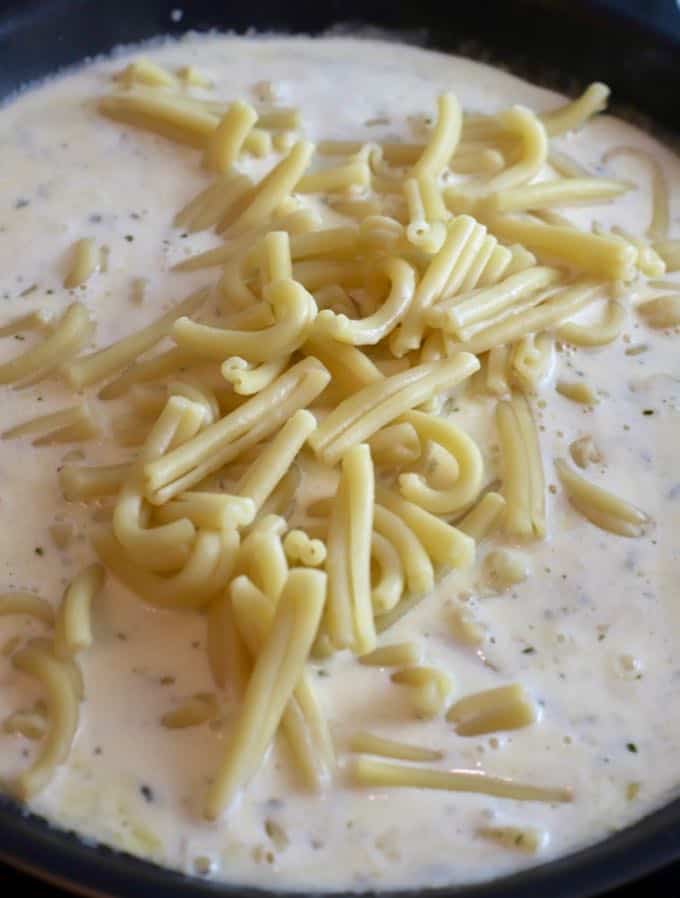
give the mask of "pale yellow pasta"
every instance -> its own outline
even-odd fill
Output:
[[[526,580],[530,573],[530,566],[525,556],[513,549],[501,547],[493,550],[486,555],[484,561],[484,571],[493,588],[499,592],[506,590],[511,587]]]
[[[66,664],[58,660],[45,649],[29,646],[14,654],[11,662],[19,671],[39,680],[44,690],[47,707],[47,728],[45,737],[37,756],[29,768],[21,773],[10,785],[11,791],[21,800],[25,801],[35,796],[50,782],[58,767],[68,757],[78,724],[78,709],[79,699],[75,689],[73,679]]]
[[[374,510],[374,526],[376,533],[382,536],[389,541],[397,553],[403,568],[406,586],[409,593],[417,595],[422,595],[431,590],[434,584],[434,571],[428,554],[411,527],[397,514],[384,507],[380,504],[376,504]]]
[[[1,438],[5,440],[28,436],[35,436],[34,445],[44,445],[52,443],[85,440],[98,436],[101,432],[101,428],[91,405],[85,401],[75,406],[32,418],[2,432]]]
[[[0,594],[0,617],[11,615],[27,615],[50,625],[54,623],[55,617],[53,608],[48,602],[33,593],[18,591]]]
[[[401,474],[398,479],[400,491],[405,498],[419,505],[431,513],[443,515],[452,514],[466,506],[475,499],[480,490],[483,471],[482,456],[475,442],[451,421],[417,411],[409,411],[401,419],[413,426],[419,437],[421,445],[430,440],[440,446],[455,460],[457,476],[454,483],[447,488],[436,488],[429,484],[425,476],[412,472]]]
[[[84,284],[96,271],[100,263],[99,251],[93,238],[82,238],[75,243],[71,251],[71,257],[68,270],[64,280],[64,287],[71,290]]]
[[[503,191],[525,184],[538,174],[547,160],[548,142],[546,131],[539,118],[528,109],[522,106],[514,106],[498,114],[498,121],[506,132],[516,138],[520,146],[520,151],[516,162],[488,178],[464,185],[462,191],[471,195],[481,195],[486,196],[491,193]]]
[[[395,547],[389,540],[374,530],[371,541],[371,561],[372,575],[376,565],[379,573],[377,578],[372,576],[371,585],[371,600],[373,611],[375,616],[389,612],[399,603],[404,591],[404,575],[401,560]]]
[[[143,84],[152,87],[162,87],[171,88],[176,86],[177,82],[175,77],[164,68],[144,57],[140,57],[126,66],[124,70],[115,74],[113,78],[129,88],[135,84]]]
[[[420,365],[402,373],[367,386],[338,405],[322,422],[314,433],[310,435],[309,442],[319,458],[326,464],[333,465],[347,449],[371,437],[379,430],[405,412],[420,404],[445,387],[451,389],[480,368],[476,358],[466,353],[459,353],[454,358]]]
[[[136,360],[140,355],[158,343],[171,332],[175,322],[180,316],[194,312],[206,301],[209,291],[205,289],[200,289],[173,307],[149,325],[123,338],[107,347],[80,358],[66,365],[63,372],[67,383],[72,387],[79,390],[112,375]]]
[[[178,347],[174,347],[147,360],[135,362],[121,374],[101,388],[98,394],[99,399],[108,400],[118,398],[123,395],[135,385],[148,383],[156,380],[160,380],[170,375],[174,375],[198,364],[199,360],[192,354]]]
[[[104,568],[98,564],[92,564],[85,568],[69,583],[57,612],[54,637],[54,652],[57,658],[71,658],[79,652],[90,647],[93,640],[91,622],[91,606],[93,598],[102,588],[105,582],[106,574]]]
[[[359,662],[365,666],[390,667],[418,664],[421,659],[422,651],[416,643],[412,642],[386,644],[375,649],[371,652],[360,657]]]
[[[443,752],[423,746],[419,746],[392,740],[364,731],[360,731],[353,734],[349,741],[349,748],[351,752],[369,754],[401,760],[418,762],[437,761],[443,758]]]
[[[565,178],[587,178],[591,177],[591,172],[583,165],[568,154],[551,146],[548,156],[548,162],[555,172]]]
[[[366,188],[371,182],[371,173],[366,161],[355,161],[346,165],[322,170],[303,176],[295,187],[297,193],[329,193],[349,191],[354,188]]]
[[[466,245],[478,226],[475,220],[468,216],[462,215],[453,220],[446,238],[441,248],[432,260],[418,284],[407,314],[399,329],[395,332],[390,342],[391,351],[399,358],[407,352],[419,347],[425,328],[425,311],[441,298],[454,268]]]
[[[598,401],[597,395],[593,390],[585,381],[568,381],[560,380],[556,385],[556,391],[566,398],[579,403],[589,405],[595,405]]]
[[[105,529],[93,534],[93,545],[101,561],[120,582],[145,601],[160,608],[173,609],[197,609],[207,606],[230,577],[238,548],[238,534],[233,529],[220,532],[208,530],[199,530],[187,561],[178,573],[163,576],[140,567],[132,562],[111,531]]]
[[[462,148],[450,161],[450,169],[457,174],[479,175],[484,174],[491,175],[497,173],[506,166],[506,160],[502,152],[496,148],[480,145],[479,148],[464,152]]]
[[[273,146],[273,140],[271,134],[259,127],[253,127],[246,136],[243,143],[243,149],[247,151],[257,158],[264,158],[272,152]]]
[[[289,280],[292,276],[292,261],[289,234],[285,231],[275,230],[266,234],[262,241],[262,247],[260,253],[262,262],[261,267],[262,292],[267,297],[267,291],[271,284],[281,280]]]
[[[475,617],[470,608],[464,606],[460,604],[456,603],[451,609],[449,616],[450,630],[453,637],[458,643],[464,646],[475,647],[480,646],[484,641],[484,629]]]
[[[182,82],[188,86],[196,87],[209,88],[213,86],[212,82],[208,76],[192,65],[180,66],[177,72],[177,76]]]
[[[217,116],[184,99],[178,94],[161,92],[142,87],[137,87],[132,90],[104,97],[98,102],[98,109],[105,116],[119,122],[153,132],[176,142],[202,149],[214,131],[218,121]]]
[[[547,225],[516,217],[500,215],[491,215],[484,221],[495,236],[507,242],[518,242],[539,256],[569,264],[585,274],[609,280],[621,280],[625,282],[632,281],[637,254],[636,249],[613,237],[596,235],[580,231],[573,228]]]
[[[256,661],[228,749],[206,797],[203,814],[209,819],[215,819],[234,799],[238,791],[254,773],[275,733],[288,702],[292,696],[301,674],[316,634],[324,604],[326,581],[321,572],[304,569],[291,571],[277,607],[273,624]]]
[[[42,739],[45,734],[47,723],[45,716],[37,711],[15,711],[3,721],[3,731],[9,735],[19,734],[28,739],[35,741]]]
[[[0,327],[0,337],[15,336],[27,330],[42,330],[50,324],[52,319],[51,313],[45,309],[39,309],[16,317]]]
[[[353,780],[356,784],[373,788],[392,787],[447,790],[458,792],[469,792],[514,800],[560,803],[572,801],[572,794],[570,789],[544,787],[488,775],[483,770],[445,770],[437,768],[399,764],[360,756],[351,769]]]
[[[297,410],[306,406],[323,391],[331,376],[316,359],[306,359],[293,366],[269,386],[244,403],[233,412],[208,427],[190,441],[145,466],[146,496],[154,504],[161,504],[199,482],[247,449],[276,431]]]
[[[403,422],[386,426],[373,435],[369,441],[372,456],[376,464],[388,466],[400,466],[411,463],[417,460],[422,452],[418,435],[412,425]]]
[[[527,335],[519,340],[512,348],[509,360],[509,369],[512,376],[521,389],[527,392],[535,392],[551,375],[555,366],[555,347],[553,337],[548,334],[542,333],[538,335]]]
[[[274,107],[264,110],[258,111],[258,125],[263,128],[271,130],[295,130],[300,127],[301,121],[300,111],[294,107],[282,107]]]
[[[251,499],[257,512],[259,510],[289,469],[300,450],[310,435],[316,428],[316,419],[308,410],[298,410],[283,426],[266,448],[262,450],[257,459],[237,485],[237,494]]]
[[[656,329],[677,327],[680,323],[680,292],[663,296],[654,297],[641,303],[637,307],[638,313],[647,325]]]
[[[375,629],[371,599],[370,559],[374,504],[374,474],[369,447],[364,443],[351,448],[343,455],[340,481],[331,515],[327,546],[328,599],[327,616],[328,632],[336,648],[350,648],[359,655],[372,651],[375,646]]]
[[[610,492],[592,483],[570,469],[563,459],[555,459],[556,470],[570,502],[580,513],[598,527],[621,536],[634,537],[642,535],[650,520],[647,514],[626,501],[619,498]]]
[[[528,308],[516,316],[504,319],[491,325],[478,333],[470,340],[457,346],[451,346],[450,351],[461,349],[478,354],[485,352],[494,347],[515,341],[530,333],[548,330],[566,318],[575,313],[595,299],[599,288],[598,284],[585,281],[558,291],[536,306]]]
[[[237,159],[242,149],[247,136],[253,127],[257,119],[257,113],[250,105],[241,101],[235,101],[229,107],[220,120],[206,145],[204,156],[204,164],[206,168],[221,172],[227,172]]]
[[[466,568],[473,562],[475,550],[474,542],[470,537],[418,505],[405,499],[386,487],[376,486],[376,501],[399,517],[413,532],[434,563],[453,568]]]
[[[512,536],[528,539],[533,538],[542,539],[545,535],[545,484],[537,430],[526,398],[516,392],[509,401],[500,401],[496,407],[496,421],[501,449],[504,493],[507,505],[505,516],[505,529]]]
[[[461,135],[462,123],[462,111],[456,97],[451,93],[444,93],[438,99],[438,118],[429,140],[422,154],[413,167],[412,172],[416,178],[422,175],[434,178],[438,177],[447,165],[454,153]]]
[[[427,323],[435,327],[441,327],[464,340],[468,340],[484,327],[488,321],[505,312],[537,292],[555,284],[562,277],[556,269],[536,266],[512,275],[493,286],[479,289],[467,295],[459,295],[451,299],[446,299],[431,307],[426,315]]]
[[[506,508],[506,502],[501,494],[494,492],[487,492],[471,510],[467,512],[463,518],[456,523],[457,528],[470,537],[477,543],[487,536],[498,526]]]
[[[318,567],[325,562],[327,551],[324,543],[319,539],[311,539],[305,531],[301,529],[289,530],[283,540],[283,547],[290,564],[298,563],[308,567]]]
[[[306,355],[315,357],[324,365],[331,375],[333,384],[338,386],[345,391],[346,395],[350,396],[364,387],[384,379],[380,369],[360,350],[353,346],[339,343],[327,337],[321,337],[317,334],[313,334],[301,348]]]
[[[504,396],[510,392],[510,387],[508,379],[508,368],[510,357],[510,349],[506,346],[493,346],[488,352],[486,360],[486,388],[489,392],[498,397]]]
[[[544,833],[532,827],[508,826],[485,826],[477,829],[476,834],[505,848],[530,854],[536,854],[540,849],[544,841]]]
[[[206,649],[211,672],[215,683],[222,689],[227,689],[235,699],[240,700],[245,690],[250,674],[250,665],[247,650],[235,625],[230,594],[228,588],[208,605],[206,616]]]
[[[255,504],[251,498],[238,495],[200,491],[186,491],[155,510],[154,517],[155,522],[163,524],[188,518],[197,528],[220,530],[247,526],[253,522],[256,514]]]
[[[387,258],[379,265],[379,270],[386,275],[390,283],[389,294],[380,307],[369,317],[353,320],[342,314],[337,314],[328,309],[319,312],[314,325],[315,334],[342,342],[357,345],[375,345],[391,333],[407,313],[414,294],[415,284],[415,273],[412,267],[401,259],[395,258]]]
[[[206,188],[188,202],[176,215],[173,222],[175,226],[188,232],[193,233],[219,226],[224,217],[248,197],[253,185],[251,179],[244,175],[230,171],[219,176]]]
[[[234,570],[236,576],[244,574],[274,603],[278,602],[289,572],[288,563],[281,539],[281,535],[286,526],[285,520],[276,516],[271,515],[257,521],[254,527],[242,543]]]
[[[541,118],[547,133],[551,137],[559,136],[569,131],[578,130],[594,115],[605,110],[607,106],[610,90],[605,84],[598,82],[591,83],[580,97],[554,110],[542,114]]]
[[[615,301],[609,301],[606,305],[604,319],[598,323],[579,324],[574,322],[565,322],[556,329],[556,335],[561,341],[579,346],[584,346],[588,347],[605,345],[612,342],[621,334],[626,318],[626,312],[623,305]]]
[[[268,327],[250,331],[215,327],[198,323],[186,317],[177,318],[171,333],[178,345],[207,360],[221,361],[235,355],[245,358],[250,362],[267,362],[278,355],[291,353],[304,342],[316,315],[317,308],[312,296],[296,281],[283,280],[270,285],[268,297],[274,311],[275,323]]]
[[[160,721],[163,726],[169,729],[181,729],[198,726],[215,719],[219,711],[219,705],[217,697],[214,693],[198,693],[173,710],[163,714]]]
[[[68,501],[85,501],[116,494],[129,474],[130,466],[127,462],[122,464],[95,466],[90,467],[71,464],[64,465],[59,472],[58,477],[63,497]]]
[[[615,199],[629,189],[629,185],[622,182],[603,178],[563,178],[558,180],[542,181],[537,183],[504,190],[490,196],[486,201],[490,211],[499,213],[518,212],[529,210],[543,210],[547,208],[589,204]]]
[[[229,236],[238,236],[252,227],[256,227],[270,219],[275,210],[291,194],[310,163],[315,149],[312,143],[300,140],[292,148],[289,154],[275,166],[269,174],[258,184],[254,187],[251,202],[232,220],[221,224],[226,227]]]
[[[447,721],[454,723],[457,735],[472,737],[493,732],[519,729],[530,725],[536,721],[537,717],[535,706],[520,684],[512,684],[475,693],[462,698],[449,709],[446,716]]]
[[[409,688],[412,703],[418,716],[424,718],[433,717],[441,713],[453,687],[451,679],[442,669],[421,665],[407,667],[393,673],[390,678],[395,684],[403,685]]]
[[[69,305],[57,323],[41,342],[12,359],[0,365],[0,384],[9,384],[29,378],[34,382],[48,375],[61,365],[75,357],[91,338],[94,328],[84,304],[77,302]]]

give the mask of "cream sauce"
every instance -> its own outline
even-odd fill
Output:
[[[530,782],[573,787],[574,803],[557,806],[415,790],[362,790],[349,785],[341,768],[334,788],[322,797],[305,794],[295,781],[283,746],[272,752],[235,811],[217,826],[200,821],[200,801],[227,734],[207,726],[172,732],[160,727],[159,716],[196,692],[213,689],[205,655],[202,617],[153,611],[110,579],[94,606],[95,646],[81,658],[87,691],[72,757],[31,807],[59,825],[175,868],[263,886],[323,889],[437,885],[496,877],[537,860],[499,848],[474,834],[481,825],[533,825],[549,834],[538,861],[560,855],[597,840],[638,818],[675,794],[680,780],[680,722],[672,710],[680,672],[680,611],[678,606],[680,495],[677,461],[680,387],[677,336],[651,331],[629,310],[623,339],[601,350],[560,351],[557,369],[569,380],[581,372],[602,398],[594,409],[582,407],[546,388],[539,413],[546,477],[556,484],[552,463],[580,435],[591,434],[605,461],[586,473],[647,511],[657,524],[641,539],[625,540],[596,529],[571,510],[560,490],[549,496],[550,540],[522,548],[534,574],[505,594],[483,597],[484,587],[456,574],[390,631],[384,642],[418,639],[431,663],[447,668],[455,680],[455,696],[519,679],[542,707],[540,723],[515,733],[483,738],[458,738],[444,719],[415,720],[403,693],[382,670],[362,668],[346,652],[316,666],[318,687],[344,764],[347,737],[357,728],[445,750],[442,766],[476,768]],[[125,59],[101,61],[24,94],[2,110],[0,200],[0,323],[39,307],[59,312],[77,295],[97,318],[97,346],[134,330],[197,285],[214,281],[214,272],[170,273],[171,264],[216,242],[213,234],[184,235],[171,226],[173,214],[207,181],[196,152],[98,117],[93,106]],[[479,63],[397,45],[349,40],[190,38],[148,52],[168,68],[194,63],[216,82],[208,97],[256,99],[260,81],[277,85],[279,103],[301,107],[309,139],[413,139],[408,117],[433,112],[437,93],[453,88],[467,109],[493,111],[518,101],[542,111],[561,102],[559,96]],[[70,446],[35,450],[18,440],[0,450],[0,588],[33,589],[56,604],[64,585],[90,555],[91,510],[62,501],[55,474]],[[570,154],[596,171],[607,148],[627,143],[653,152],[674,186],[680,183],[680,162],[646,133],[604,115],[580,133],[559,142]],[[615,204],[591,210],[598,220],[640,233],[650,214],[645,170],[638,162],[621,158],[606,170],[643,184]],[[35,387],[2,391],[3,427],[68,403],[69,392],[52,379]],[[82,235],[110,247],[109,270],[71,294],[61,287],[69,248]],[[483,653],[461,648],[451,637],[447,600],[462,593],[488,630]],[[34,684],[0,658],[0,719],[38,697]],[[34,745],[0,731],[0,776],[10,776],[29,761]],[[456,418],[488,448],[487,416],[464,401]],[[78,536],[67,552],[56,550],[47,529],[57,519],[72,521]],[[0,646],[13,636],[39,633],[39,624],[0,618]],[[82,446],[88,463],[119,460],[121,452],[109,442]],[[266,819],[284,828],[288,843],[276,845],[265,832]],[[133,280],[149,278],[144,303],[131,301]],[[10,338],[0,342],[2,361],[24,346]],[[671,198],[673,227],[678,229],[677,189]],[[641,342],[649,351],[629,357],[624,350]],[[390,124],[370,127],[365,122],[386,117]],[[588,222],[591,209],[574,217]]]

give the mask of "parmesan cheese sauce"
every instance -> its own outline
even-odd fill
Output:
[[[223,752],[233,710],[226,708],[224,726],[169,731],[159,717],[195,693],[214,690],[206,660],[204,619],[199,615],[156,611],[110,580],[94,605],[94,647],[80,657],[87,690],[72,756],[31,808],[62,827],[178,869],[259,886],[321,889],[428,886],[490,878],[574,850],[625,826],[675,795],[680,778],[680,717],[672,712],[680,678],[679,550],[680,490],[677,461],[680,372],[677,335],[649,330],[629,306],[623,338],[602,349],[559,351],[558,374],[568,380],[585,379],[601,400],[592,408],[569,401],[547,386],[535,404],[548,485],[549,539],[519,547],[532,571],[529,579],[498,595],[480,573],[449,575],[430,597],[393,627],[381,641],[418,640],[429,663],[445,668],[454,680],[454,696],[520,680],[540,706],[540,722],[515,733],[459,738],[443,718],[416,720],[404,689],[391,683],[387,671],[360,666],[347,652],[313,666],[315,681],[335,738],[341,764],[334,787],[318,797],[301,791],[284,745],[276,746],[235,810],[217,825],[201,821],[203,791]],[[128,57],[100,61],[23,94],[2,110],[0,196],[0,324],[35,308],[58,312],[77,297],[97,321],[96,346],[102,346],[144,324],[197,286],[214,283],[216,272],[171,273],[173,263],[219,242],[211,231],[189,236],[172,227],[173,214],[209,180],[195,151],[102,118],[94,105]],[[278,103],[300,107],[308,139],[414,139],[414,117],[434,114],[437,93],[453,89],[466,109],[491,112],[518,101],[540,111],[558,105],[562,98],[488,66],[395,44],[349,39],[245,39],[193,36],[148,51],[147,56],[171,69],[192,63],[214,80],[215,90],[195,90],[200,97],[257,101],[270,81]],[[57,469],[74,447],[90,463],[118,461],[125,453],[109,440],[35,449],[26,441],[3,442],[0,448],[0,589],[30,589],[57,604],[65,584],[92,555],[88,539],[93,509],[64,502],[57,485]],[[473,768],[527,782],[573,788],[573,803],[553,805],[434,791],[354,788],[346,775],[348,737],[358,729],[443,750],[442,768]],[[574,221],[621,225],[641,235],[650,216],[648,175],[642,163],[626,157],[601,166],[604,151],[623,144],[649,151],[662,165],[672,189],[680,182],[680,162],[647,133],[604,115],[558,145],[590,168],[640,185],[614,204],[576,212]],[[656,523],[639,539],[624,539],[596,529],[568,506],[554,473],[553,458],[567,456],[571,441],[590,434],[604,459],[585,475],[644,509]],[[2,389],[3,428],[73,402],[72,394],[53,377],[33,387]],[[62,287],[70,246],[85,235],[110,248],[108,270],[73,292]],[[13,669],[7,650],[0,654],[0,720],[40,697],[36,683]],[[488,407],[462,400],[454,417],[480,442],[491,478],[498,464]],[[479,838],[477,829],[486,826],[537,826],[546,836],[536,857]],[[487,631],[482,650],[461,647],[451,636],[450,601],[464,599]],[[0,775],[8,778],[30,762],[36,744],[0,731]],[[0,618],[0,647],[16,636],[42,635],[43,626],[23,618]],[[58,520],[73,523],[75,538],[66,551],[57,550],[47,530]],[[0,340],[0,361],[11,357],[36,338],[29,333]],[[260,174],[272,160],[249,160],[244,169]],[[138,278],[147,279],[143,302],[133,300]],[[672,190],[672,231],[678,227],[677,193]],[[108,403],[105,418],[126,406]]]

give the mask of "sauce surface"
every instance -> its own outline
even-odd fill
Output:
[[[595,407],[578,405],[545,387],[534,404],[548,485],[559,484],[552,463],[580,436],[591,435],[604,460],[585,475],[645,510],[655,523],[640,539],[626,540],[595,528],[570,508],[561,489],[549,490],[549,540],[520,547],[532,576],[499,595],[481,573],[449,575],[423,603],[392,627],[383,642],[420,641],[429,660],[452,673],[456,696],[520,680],[540,705],[539,724],[516,732],[477,738],[458,738],[444,719],[417,720],[384,671],[360,666],[346,652],[313,666],[341,761],[350,735],[359,729],[444,750],[446,767],[478,768],[499,776],[574,789],[574,802],[558,806],[421,790],[362,790],[347,784],[341,765],[334,788],[321,796],[306,795],[296,784],[282,747],[271,753],[239,804],[218,826],[200,820],[200,799],[223,750],[225,732],[207,726],[171,731],[161,727],[160,716],[193,694],[214,689],[205,657],[205,623],[200,615],[155,611],[110,578],[94,609],[95,645],[80,658],[87,688],[71,758],[31,808],[57,824],[168,866],[232,881],[276,888],[345,889],[431,886],[490,878],[585,846],[630,823],[675,795],[680,778],[680,720],[672,711],[680,670],[680,607],[678,603],[680,503],[678,468],[680,377],[677,335],[648,329],[629,306],[623,338],[601,349],[560,349],[556,377],[586,379],[601,399]],[[153,319],[163,309],[214,278],[210,272],[171,273],[173,263],[219,243],[211,232],[187,236],[172,226],[172,217],[208,180],[195,151],[98,117],[95,104],[127,57],[97,63],[28,92],[2,109],[0,196],[0,323],[35,309],[61,310],[77,295],[97,319],[96,346],[103,346]],[[516,102],[540,111],[560,104],[559,96],[475,62],[396,45],[350,40],[191,38],[148,51],[147,56],[170,69],[193,64],[215,81],[215,90],[196,93],[212,98],[257,100],[267,81],[275,86],[277,103],[301,108],[307,139],[413,140],[413,117],[433,113],[437,94],[453,89],[465,109],[491,113]],[[0,589],[32,589],[56,604],[67,581],[92,557],[88,538],[92,509],[64,502],[55,475],[71,445],[33,449],[22,440],[0,443]],[[647,134],[610,116],[602,116],[557,144],[591,170],[641,185],[614,203],[566,214],[581,225],[594,219],[641,235],[650,215],[647,168],[629,157],[601,165],[604,152],[621,144],[646,150],[661,162],[671,188],[671,235],[677,232],[680,161]],[[72,403],[72,393],[53,378],[24,390],[2,389],[4,426]],[[74,292],[62,286],[69,248],[84,235],[110,247],[108,269]],[[510,851],[475,835],[480,826],[534,826],[547,835],[537,856]],[[487,631],[483,650],[464,649],[451,638],[447,610],[451,598],[466,600]],[[0,657],[0,719],[40,697],[31,680],[15,672],[5,652]],[[34,744],[0,730],[0,777],[12,776],[29,761]],[[477,400],[461,403],[456,419],[485,448],[493,442]],[[37,622],[0,618],[0,647],[13,637],[43,635]],[[79,445],[88,463],[116,462],[122,452],[108,441]],[[68,551],[58,551],[48,532],[55,521],[72,521],[76,536]],[[0,342],[0,361],[11,357],[18,347],[12,337]],[[147,279],[143,302],[134,302],[136,278]],[[265,161],[249,160],[244,169],[260,174]],[[486,452],[490,472],[498,461]]]

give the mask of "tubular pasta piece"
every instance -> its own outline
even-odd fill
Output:
[[[385,645],[375,649],[370,653],[364,655],[359,658],[359,663],[367,666],[384,667],[393,667],[420,663],[422,652],[415,642],[406,642]]]
[[[446,716],[447,721],[454,723],[457,735],[471,737],[499,731],[520,729],[535,722],[537,718],[535,707],[521,685],[513,684],[475,693],[462,698],[449,709]]]
[[[348,448],[368,439],[380,429],[408,410],[422,403],[444,387],[450,389],[468,377],[480,367],[476,358],[466,353],[460,353],[454,358],[420,365],[402,373],[369,385],[342,402],[325,418],[309,439],[310,444],[319,458],[326,464],[333,465]]]
[[[204,167],[220,172],[227,172],[238,158],[247,136],[257,119],[257,113],[250,105],[241,101],[237,101],[231,104],[218,123],[206,146],[204,157]]]
[[[419,438],[414,426],[406,422],[402,422],[386,426],[373,435],[369,441],[372,456],[376,464],[401,466],[416,461],[422,452]]]
[[[197,232],[215,227],[222,221],[223,217],[233,209],[239,208],[239,204],[248,197],[253,186],[251,180],[244,175],[228,171],[216,178],[210,185],[191,200],[177,213],[173,222],[176,227],[181,228],[191,233]]]
[[[73,465],[63,465],[58,475],[63,497],[68,501],[83,501],[117,493],[129,474],[130,466],[127,462],[122,464],[89,467]]]
[[[437,178],[446,166],[456,150],[461,133],[462,125],[462,112],[456,97],[451,93],[444,93],[438,99],[438,118],[429,140],[422,154],[414,166],[412,172],[414,177],[425,176]]]
[[[53,624],[55,617],[53,608],[47,601],[32,593],[19,591],[0,594],[0,616],[15,615],[26,615],[37,619],[49,625]]]
[[[580,513],[598,527],[621,536],[634,537],[642,535],[646,526],[650,523],[650,518],[645,513],[606,490],[599,487],[572,471],[563,459],[555,459],[555,467],[570,502]]]
[[[56,616],[54,639],[54,653],[58,659],[71,658],[79,652],[90,647],[93,641],[91,625],[91,604],[94,597],[103,587],[105,580],[105,570],[100,564],[92,564],[84,569],[71,581],[64,594]]]
[[[141,84],[153,87],[163,87],[172,88],[177,86],[177,79],[167,70],[146,58],[140,57],[131,63],[123,70],[114,75],[114,79],[121,82],[125,87],[131,87],[136,84]]]
[[[417,746],[380,737],[365,731],[354,733],[349,742],[349,748],[351,752],[368,754],[408,761],[423,762],[441,760],[444,756],[443,752],[422,746]]]
[[[82,238],[75,243],[71,252],[71,259],[68,272],[64,280],[64,288],[73,289],[85,283],[96,271],[99,266],[100,258],[94,239],[90,238]]]
[[[154,518],[157,523],[168,523],[186,518],[197,527],[220,530],[243,527],[252,524],[256,514],[255,503],[249,497],[219,493],[191,491],[185,492],[156,509]]]
[[[30,419],[3,432],[0,437],[5,440],[28,436],[35,436],[34,445],[44,445],[49,443],[91,438],[100,434],[100,428],[93,414],[91,406],[84,402],[74,406]]]
[[[417,595],[421,595],[431,591],[434,585],[434,572],[428,554],[415,533],[408,524],[397,514],[377,503],[374,509],[374,525],[376,532],[390,542],[396,551],[403,567],[407,591]]]
[[[372,577],[371,590],[371,600],[373,611],[376,616],[390,611],[398,604],[404,591],[404,575],[401,560],[397,551],[391,542],[379,533],[374,531],[372,535],[371,546],[372,571],[376,564],[380,575],[375,583]]]
[[[186,701],[175,709],[162,715],[161,724],[165,727],[171,729],[180,729],[197,726],[215,719],[219,711],[217,696],[213,693],[199,693]]]
[[[610,89],[605,84],[598,82],[591,83],[580,97],[554,110],[542,114],[541,118],[547,133],[551,137],[559,136],[567,132],[580,129],[592,116],[605,110],[610,93]]]
[[[514,800],[535,801],[550,803],[560,803],[572,801],[571,790],[564,788],[555,788],[543,787],[491,776],[480,770],[444,770],[391,763],[360,756],[351,770],[355,784],[374,788],[389,787],[424,788],[463,792],[469,792]]]
[[[229,746],[205,801],[204,812],[206,818],[213,820],[234,800],[237,792],[254,773],[274,735],[301,675],[319,625],[325,597],[325,575],[317,571],[300,569],[291,571],[277,607],[273,623],[256,661]]]
[[[558,206],[569,206],[594,203],[614,199],[630,189],[628,185],[622,182],[603,178],[563,178],[558,180],[541,182],[520,187],[507,189],[489,197],[487,203],[489,210],[494,213],[519,212],[529,210],[541,210]]]
[[[582,381],[569,382],[565,381],[559,381],[556,385],[556,389],[558,393],[575,402],[589,405],[593,405],[598,402],[598,398],[589,385]]]
[[[215,130],[218,120],[217,116],[186,101],[178,95],[139,88],[127,92],[108,96],[99,100],[98,109],[105,116],[119,122],[153,132],[176,142],[200,149],[204,148],[207,140]]]
[[[205,289],[200,289],[173,307],[149,325],[127,336],[105,348],[73,361],[64,368],[64,376],[68,384],[75,389],[81,389],[108,377],[135,361],[143,353],[152,347],[171,332],[175,322],[180,316],[194,312],[206,301],[209,291]]]
[[[415,290],[415,273],[412,267],[402,260],[395,258],[389,258],[380,263],[379,270],[385,274],[390,282],[390,293],[378,310],[366,318],[353,320],[342,314],[338,315],[327,309],[318,314],[314,327],[315,333],[323,337],[355,345],[375,345],[387,336],[407,314]]]
[[[480,500],[456,525],[458,529],[465,533],[477,543],[490,534],[500,522],[501,518],[505,511],[506,501],[500,493],[488,492]]]
[[[496,420],[502,456],[504,492],[507,505],[505,517],[505,528],[510,535],[526,539],[535,538],[542,539],[545,535],[545,483],[537,431],[527,400],[523,395],[515,393],[509,401],[500,401],[496,407]]]
[[[641,303],[637,306],[637,311],[647,325],[656,329],[677,327],[680,323],[680,292],[663,296],[654,297]]]
[[[652,154],[638,148],[624,146],[612,149],[604,155],[602,162],[606,163],[623,155],[633,156],[645,162],[651,172],[652,204],[651,220],[647,229],[647,235],[651,240],[656,241],[667,239],[668,235],[670,219],[669,198],[670,194],[669,187],[660,162]]]
[[[510,355],[509,364],[512,375],[521,388],[529,392],[536,391],[544,381],[550,377],[555,365],[555,350],[554,341],[551,335],[543,333],[538,335],[528,335],[520,339],[514,346]]]
[[[229,690],[234,699],[241,699],[246,687],[250,674],[250,664],[246,648],[234,622],[230,592],[228,588],[208,605],[206,617],[206,647],[210,669],[214,680],[218,687]]]
[[[74,688],[73,679],[66,664],[53,657],[47,650],[36,647],[27,647],[14,654],[11,662],[20,671],[39,680],[44,690],[48,711],[47,718],[48,722],[46,735],[38,755],[29,768],[20,774],[11,785],[12,792],[21,800],[25,801],[35,796],[47,786],[56,772],[56,768],[66,760],[70,751],[78,724],[78,709],[79,699]]]
[[[303,529],[295,529],[289,531],[284,538],[283,547],[289,563],[294,564],[298,562],[307,567],[317,567],[323,564],[326,558],[326,546],[320,539],[311,539]]]
[[[432,513],[442,515],[455,513],[475,499],[480,490],[483,471],[483,464],[481,454],[475,442],[450,421],[416,411],[410,411],[403,416],[403,420],[414,427],[422,444],[429,440],[443,448],[456,462],[457,476],[454,484],[448,488],[437,489],[432,487],[423,475],[415,473],[401,474],[398,479],[401,495]]]
[[[607,304],[604,320],[598,324],[591,323],[582,325],[572,322],[565,322],[556,329],[556,336],[564,342],[588,347],[605,345],[614,341],[620,334],[625,323],[626,315],[625,309],[620,303],[610,300]]]

